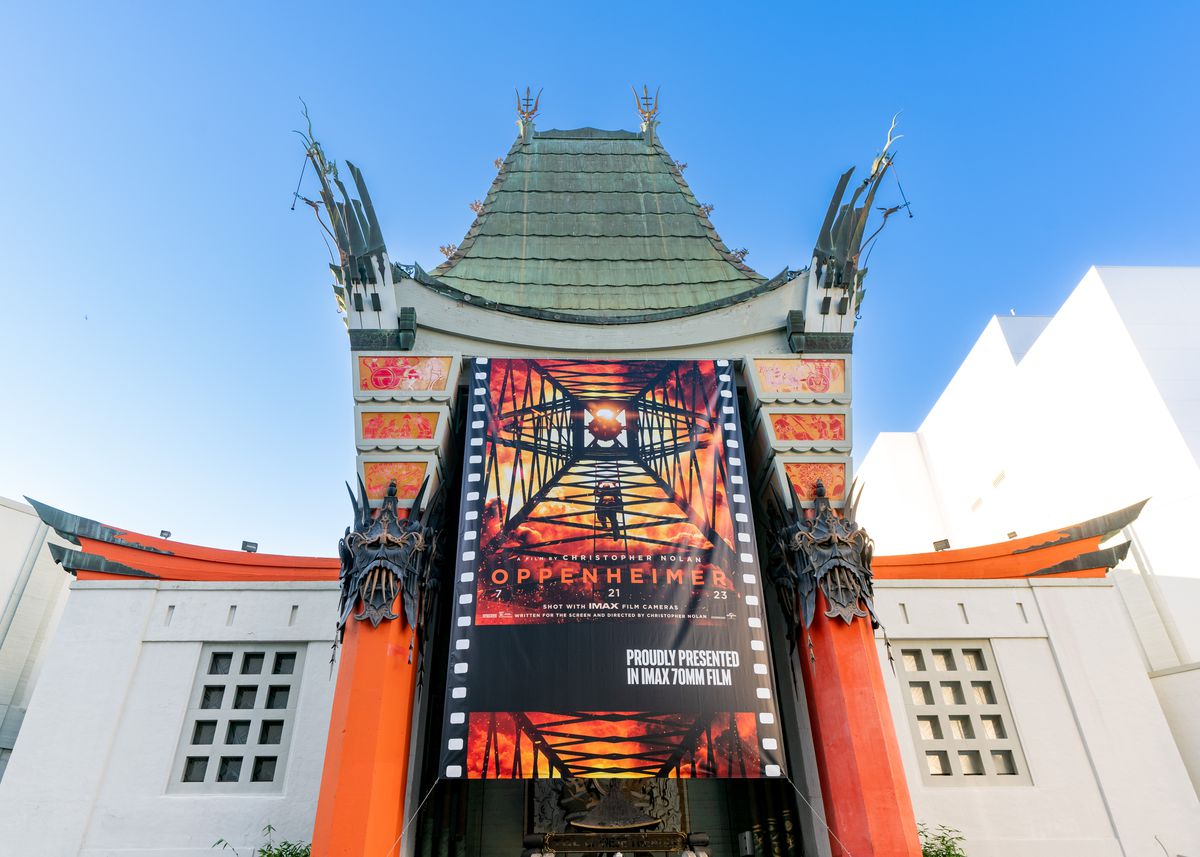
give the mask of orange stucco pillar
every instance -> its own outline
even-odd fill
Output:
[[[348,621],[341,653],[313,837],[313,857],[395,857],[399,854],[409,762],[410,742],[416,679],[415,631],[398,618],[374,627],[367,621]]]
[[[817,607],[811,628],[801,630],[798,653],[803,672],[833,857],[919,857],[921,853],[913,808],[884,686],[873,630],[868,619],[858,617],[850,623],[824,616],[827,606],[823,593],[817,592]]]

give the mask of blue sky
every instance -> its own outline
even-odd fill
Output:
[[[748,262],[766,274],[805,264],[836,176],[849,165],[869,166],[894,111],[903,110],[897,170],[916,217],[893,220],[874,254],[856,347],[856,441],[861,455],[878,431],[915,429],[991,314],[1051,314],[1091,264],[1200,264],[1200,211],[1196,191],[1199,6],[1184,3],[526,4],[11,4],[0,37],[0,149],[7,203],[0,208],[0,404],[0,496],[29,496],[115,524],[224,548],[257,539],[265,552],[331,554],[350,513],[341,483],[354,473],[348,344],[330,292],[326,250],[309,212],[289,209],[302,158],[298,96],[305,97],[327,152],[363,168],[394,259],[435,265],[438,245],[459,241],[514,134],[513,86],[544,87],[539,127],[636,127],[629,84],[662,85],[662,139],[673,156],[689,164],[687,178],[729,246],[750,248]]]

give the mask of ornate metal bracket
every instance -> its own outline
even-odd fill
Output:
[[[856,618],[870,618],[873,627],[880,627],[873,605],[873,578],[871,567],[874,545],[866,532],[853,521],[840,517],[827,500],[825,485],[817,480],[813,516],[806,518],[793,488],[791,511],[783,513],[785,518],[778,532],[778,545],[783,562],[777,563],[776,586],[793,631],[798,618],[805,628],[811,627],[816,609],[817,591],[823,592],[828,608],[824,614],[827,618],[839,618],[849,624]]]

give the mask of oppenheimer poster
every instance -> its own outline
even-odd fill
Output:
[[[753,777],[783,776],[782,747],[735,386],[728,361],[633,361],[476,359],[470,369],[466,445],[442,759],[445,777],[522,778],[574,776]]]

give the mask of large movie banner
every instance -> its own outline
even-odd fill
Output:
[[[749,778],[783,776],[782,747],[734,380],[729,361],[641,361],[477,359],[470,370],[465,459],[442,760],[446,777],[511,778],[618,776]]]

